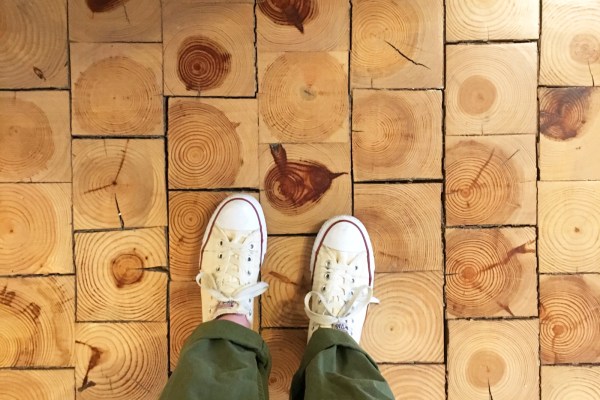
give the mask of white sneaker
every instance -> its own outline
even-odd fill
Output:
[[[331,328],[345,331],[358,343],[361,337],[362,329],[369,303],[379,303],[377,299],[372,297],[375,265],[372,246],[366,228],[359,220],[351,216],[339,216],[329,220],[323,225],[318,234],[313,247],[310,266],[312,277],[312,291],[305,296],[305,310],[309,320],[308,340],[318,328]]]
[[[202,314],[204,323],[225,314],[242,314],[246,316],[252,328],[254,299],[268,289],[268,283],[258,281],[260,267],[264,259],[267,245],[267,233],[264,215],[259,202],[253,197],[243,194],[236,194],[228,197],[218,205],[209,222],[203,238],[200,257],[200,271],[195,280],[201,286]]]

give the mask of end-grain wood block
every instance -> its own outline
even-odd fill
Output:
[[[352,133],[354,177],[355,181],[388,180],[421,178],[425,179],[442,178],[442,97],[440,91],[401,91],[355,90],[353,94]]]
[[[3,384],[2,392],[0,395],[2,399],[57,400],[73,399],[74,394],[73,390],[75,382],[74,377],[74,371],[71,369],[55,370],[0,370],[0,380]]]
[[[502,229],[450,229],[446,231],[446,301],[448,318],[537,316],[536,236],[534,228],[504,228]]]
[[[102,0],[69,0],[69,33],[71,41],[80,42],[161,42],[161,5],[160,0],[126,0],[122,1]]]
[[[593,182],[539,182],[539,266],[541,273],[576,273],[583,272],[600,273],[600,247],[597,242],[600,235],[600,182]]]
[[[0,181],[13,182],[67,182],[71,180],[70,152],[71,147],[70,122],[69,93],[65,91],[46,91],[34,92],[27,91],[23,92],[0,92]]]
[[[164,134],[163,119],[162,75],[161,69],[162,57],[160,44],[139,44],[125,43],[113,44],[71,43],[71,75],[73,84],[72,97],[72,133],[79,135],[108,135],[112,136],[129,135],[160,135]]]
[[[308,321],[304,309],[304,297],[311,289],[311,280],[309,264],[312,247],[314,241],[314,237],[270,237],[265,260],[261,270],[261,279],[269,284],[269,290],[261,296],[262,314],[262,328],[283,327],[307,327]]]
[[[213,4],[195,1],[171,1],[165,3],[163,10],[164,83],[164,92],[169,95],[212,96],[240,96],[253,97],[256,92],[255,47],[254,18],[253,4],[228,4],[224,2]]]
[[[289,399],[289,392],[292,378],[299,366],[306,346],[306,342],[307,334],[306,330],[286,330],[268,329],[262,331],[262,335],[270,350],[272,357],[272,363],[273,367],[269,379],[269,398],[273,400],[285,400]]]
[[[205,229],[211,216],[218,204],[232,192],[181,192],[171,191],[169,195],[169,254],[170,260],[169,267],[172,281],[193,281],[199,270],[199,262],[200,250]]]
[[[287,143],[340,142],[349,142],[349,125],[348,70],[348,58],[347,53],[308,52],[310,53],[292,52],[294,53],[264,53],[259,56],[259,121],[260,143],[282,142]]]
[[[351,213],[352,200],[351,189],[349,145],[332,143],[330,144],[283,144],[259,145],[259,152],[261,204],[265,212],[269,234],[302,233],[316,233],[324,221],[336,215]]]
[[[543,366],[541,369],[541,400],[592,400],[600,398],[600,366]]]
[[[46,88],[50,87],[63,88],[68,87],[68,66],[67,45],[68,45],[66,0],[47,0],[42,2],[4,1],[0,3],[0,15],[2,15],[2,39],[0,43],[0,88]]]
[[[447,45],[446,89],[446,135],[519,134],[532,134],[537,132],[537,45],[532,43],[504,44],[487,45]]]
[[[483,2],[475,0],[447,0],[446,5],[446,38],[448,42],[480,40],[480,41],[499,40],[516,40],[539,39],[539,14],[540,2],[536,0],[494,0]]]
[[[595,86],[600,82],[600,25],[598,21],[600,17],[600,3],[583,0],[575,0],[566,2],[562,0],[542,0],[542,28],[539,84],[557,86]]]
[[[458,320],[448,322],[449,337],[448,350],[448,400],[470,399],[527,400],[539,398],[538,324],[538,320],[502,321],[488,321]]]
[[[75,258],[77,269],[77,321],[125,321],[129,320],[150,321],[164,321],[166,315],[167,273],[166,237],[164,227],[114,232],[82,233],[75,235]]]
[[[536,181],[537,177],[536,160],[536,135],[501,135],[503,136],[469,137],[447,137],[445,162],[446,178],[445,196],[446,200],[446,221],[449,226],[466,225],[532,225],[536,223]]]
[[[372,184],[355,185],[354,196],[355,216],[363,222],[367,228],[372,241],[378,272],[403,272],[408,271],[443,270],[443,260],[441,222],[441,184],[411,184],[393,185],[385,184],[370,185]]]
[[[346,51],[349,47],[350,17],[350,2],[346,0],[334,0],[322,1],[306,0],[282,2],[278,0],[265,0],[257,2],[257,42],[258,50],[262,52],[285,51],[329,51],[333,50]]]
[[[379,305],[370,305],[362,335],[361,346],[378,362],[421,362],[442,363],[444,359],[444,334],[443,295],[442,291],[443,277],[441,272],[433,271],[425,272],[389,273],[376,273],[374,296],[381,300]]]
[[[600,362],[600,299],[600,275],[574,275],[552,276],[542,275],[540,279],[540,336],[541,360],[543,364],[563,364],[596,363]]]
[[[106,398],[134,400],[139,399],[158,398],[167,381],[167,330],[166,323],[145,323],[134,322],[124,324],[108,323],[104,324],[94,323],[81,323],[76,326],[75,350],[76,362],[76,398],[81,400]]]
[[[192,333],[202,322],[201,290],[197,283],[193,281],[188,282],[172,281],[169,286],[170,294],[170,300],[169,304],[170,310],[170,370],[173,371],[177,365],[180,353],[187,339]]]
[[[214,99],[170,98],[169,103],[168,132],[169,142],[169,188],[199,188],[258,187],[258,124],[256,99]]]
[[[0,275],[28,274],[73,273],[71,205],[71,191],[70,184],[9,184],[1,183],[0,188]]]
[[[19,278],[0,278],[0,319],[2,323],[2,333],[0,337],[0,347],[2,351],[0,358],[0,367],[73,367],[74,303],[74,276],[53,276],[51,277]]]
[[[390,386],[394,395],[397,400],[445,400],[445,369],[444,365],[380,365],[380,371]]]
[[[75,229],[86,229],[166,226],[166,210],[164,144],[163,140],[155,139],[84,139],[73,141],[73,200]]]
[[[444,63],[443,36],[444,27],[443,16],[443,3],[439,1],[419,0],[399,2],[395,0],[354,0],[352,10],[351,83],[353,87],[386,88],[441,88],[443,84],[443,67]]]
[[[539,88],[540,110],[540,171],[542,180],[600,180],[600,158],[596,157],[600,150],[600,88],[580,87],[570,88]]]

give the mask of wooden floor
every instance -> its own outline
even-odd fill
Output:
[[[374,240],[377,268],[375,294],[383,303],[371,307],[361,344],[381,366],[398,399],[600,400],[600,88],[592,88],[600,82],[600,2],[593,0],[277,0],[0,0],[0,399],[156,399],[177,362],[183,342],[201,320],[200,293],[195,281],[201,236],[213,207],[232,191],[250,191],[259,198],[265,210],[270,237],[262,276],[271,289],[262,297],[256,325],[271,348],[274,360],[270,391],[273,399],[286,399],[290,380],[305,347],[307,322],[301,300],[309,289],[308,254],[320,223],[336,214],[353,213],[365,222]]]

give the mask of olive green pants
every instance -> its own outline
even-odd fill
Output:
[[[257,333],[232,322],[218,320],[201,324],[191,336],[183,347],[178,364],[162,394],[160,399],[181,400],[193,400],[208,399],[212,400],[231,399],[257,400],[268,399],[268,379],[271,368],[271,357],[266,344]],[[307,347],[299,369],[293,378],[290,391],[290,399],[394,399],[387,383],[380,373],[376,364],[358,345],[350,336],[343,332],[331,329],[319,329],[313,334]]]

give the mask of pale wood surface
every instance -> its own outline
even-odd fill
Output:
[[[396,399],[397,400],[445,400],[445,369],[444,365],[397,365],[385,364],[380,366],[380,371],[389,384]]]
[[[196,282],[192,281],[187,282],[181,281],[172,281],[169,286],[170,296],[169,308],[170,312],[170,370],[173,371],[177,364],[181,350],[187,339],[202,321],[202,311],[200,289]]]
[[[0,380],[3,385],[0,395],[0,399],[6,400],[13,399],[48,400],[65,400],[74,398],[74,371],[71,369],[61,369],[59,370],[0,370]]]
[[[555,366],[543,366],[541,369],[541,400],[592,400],[600,397],[600,367],[572,366],[559,367]]]
[[[292,378],[299,366],[306,344],[307,333],[306,330],[287,330],[267,329],[262,331],[262,336],[269,347],[273,361],[273,368],[269,380],[269,398],[273,400],[285,400],[289,399],[289,391]]]

